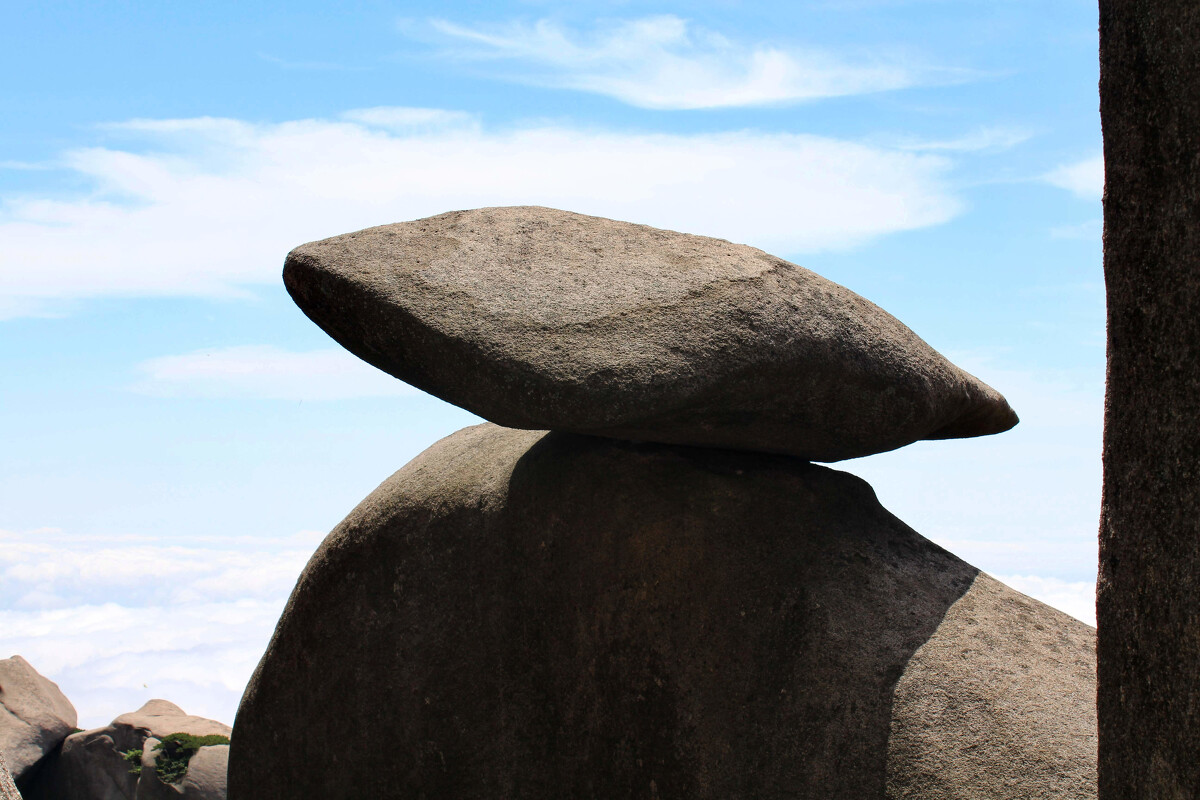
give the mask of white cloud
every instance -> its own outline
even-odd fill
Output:
[[[531,70],[516,77],[521,80],[539,85],[585,91],[610,96],[634,106],[656,109],[695,109],[748,106],[796,102],[904,88],[928,79],[932,72],[892,59],[865,57],[853,63],[824,50],[741,44],[669,14],[617,22],[590,34],[575,33],[545,19],[531,25],[516,23],[488,30],[463,26],[442,20],[431,21],[436,31],[460,44],[452,55],[470,59],[508,59],[525,64]]]
[[[170,542],[144,537],[88,537],[46,529],[22,532],[0,531],[0,649],[0,658],[18,653],[59,686],[78,709],[82,727],[96,727],[156,696],[165,698],[196,714],[231,723],[242,692],[267,643],[294,583],[321,536],[307,531],[283,538],[210,537],[184,542]]]
[[[313,537],[220,539],[215,536],[181,542],[147,537],[100,538],[74,537],[53,529],[23,532],[0,531],[0,608],[65,608],[79,605],[113,603],[125,606],[170,605],[248,599],[273,599],[287,593],[315,544]]]
[[[286,600],[286,594],[273,599],[130,607],[111,602],[50,610],[0,610],[3,656],[21,654],[41,673],[56,682],[78,711],[80,728],[104,726],[119,714],[134,710],[151,698],[168,699],[191,713],[232,724],[241,695],[266,646]]]
[[[143,376],[133,387],[136,392],[160,396],[220,397],[315,400],[331,400],[362,397],[408,395],[415,394],[417,390],[362,361],[339,347],[305,352],[291,352],[272,346],[233,346],[149,359],[136,367]]]
[[[1095,592],[1095,580],[1072,582],[1032,575],[997,576],[1000,581],[1025,594],[1060,610],[1092,626],[1096,625]]]
[[[385,106],[351,110],[343,113],[340,118],[353,122],[392,131],[407,132],[423,129],[438,129],[443,130],[450,127],[467,128],[478,131],[478,119],[475,115],[465,112],[431,108],[399,107],[389,107]]]
[[[961,205],[942,178],[949,163],[942,157],[816,136],[746,132],[693,135],[640,134],[549,126],[490,133],[463,122],[461,115],[425,109],[374,109],[348,113],[343,120],[305,120],[260,126],[229,119],[138,120],[110,127],[110,133],[139,138],[152,149],[87,148],[66,153],[61,165],[95,188],[90,195],[66,199],[14,194],[0,203],[0,317],[60,312],[73,299],[103,296],[236,296],[252,285],[277,284],[284,254],[297,244],[369,226],[418,218],[453,209],[516,204],[539,204],[730,239],[789,254],[848,247],[881,235],[938,224],[954,217]]]
[[[1100,200],[1103,195],[1105,179],[1103,155],[1100,155],[1054,169],[1043,177],[1046,182],[1068,191],[1085,200]]]
[[[966,152],[997,152],[1010,149],[1027,141],[1032,137],[1032,133],[1021,129],[997,127],[982,127],[957,138],[925,141],[913,141],[900,145],[903,149],[917,151]]]

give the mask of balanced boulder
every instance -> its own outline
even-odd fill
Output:
[[[895,318],[846,288],[787,261],[745,245],[540,207],[509,207],[463,211],[351,233],[298,247],[287,256],[283,279],[293,298],[308,316],[355,355],[409,383],[503,426],[593,434],[614,438],[784,453],[815,461],[835,461],[898,448],[917,440],[988,435],[1010,429],[1018,419],[1001,395],[948,361]]]
[[[76,710],[56,684],[40,674],[21,656],[16,655],[0,661],[0,749],[15,780],[21,785],[28,779],[38,764],[72,732],[77,722]]]
[[[305,569],[242,700],[230,749],[229,790],[233,800],[387,797],[480,799],[637,798],[1005,799],[1095,797],[1094,630],[1004,586],[914,532],[880,506],[868,484],[851,475],[783,456],[653,444],[480,425],[457,433],[430,448],[380,486],[330,534]]]

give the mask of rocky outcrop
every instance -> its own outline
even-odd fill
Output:
[[[4,755],[14,779],[22,784],[28,780],[41,761],[59,745],[74,728],[77,722],[76,710],[55,683],[42,676],[21,656],[16,655],[0,661],[0,752]]]
[[[1107,300],[1108,365],[1103,458],[1104,472],[1097,609],[1099,632],[1100,787],[1105,800],[1173,800],[1200,796],[1200,479],[1200,185],[1200,6],[1194,0],[1100,0],[1100,105],[1105,159],[1104,266]]]
[[[164,751],[157,749],[160,739],[150,737],[145,742],[142,757],[142,769],[135,800],[225,800],[227,793],[227,770],[229,745],[213,745],[200,747],[188,762],[186,773],[179,782],[169,782],[160,778],[157,772],[158,763],[164,756]]]
[[[892,316],[860,296],[812,272],[746,245],[544,208],[516,207],[454,212],[417,221],[378,227],[300,246],[288,254],[284,283],[303,311],[352,353],[407,382],[504,426],[585,433],[625,439],[785,453],[811,460],[835,461],[893,449],[920,439],[976,436],[1004,431],[1016,424],[1017,416],[997,392],[953,365]]]
[[[871,488],[856,477],[786,457],[513,430],[483,424],[460,432],[435,445],[385,482],[330,534],[307,566],[242,701],[230,756],[229,789],[233,800],[310,797],[599,798],[969,798],[1095,798],[1095,747],[1093,630],[993,580],[917,534],[879,506]]]
[[[156,699],[148,702],[137,711],[121,715],[108,726],[72,734],[67,737],[53,762],[44,769],[25,800],[53,800],[57,798],[86,800],[225,800],[224,770],[228,755],[228,746],[202,747],[191,760],[200,759],[197,773],[192,775],[192,762],[188,763],[186,775],[178,783],[167,783],[158,778],[155,767],[162,753],[154,749],[157,743],[172,733],[187,733],[196,736],[218,735],[228,737],[232,729],[223,723],[187,714],[173,703]]]

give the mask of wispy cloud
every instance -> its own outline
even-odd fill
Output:
[[[9,160],[4,160],[0,162],[0,169],[19,171],[44,171],[54,169],[54,165],[37,162],[28,162]]]
[[[1060,166],[1043,176],[1043,180],[1053,185],[1066,190],[1085,200],[1098,200],[1102,198],[1105,180],[1103,156],[1096,156],[1080,161]]]
[[[899,145],[903,149],[916,151],[945,152],[998,152],[1010,149],[1027,141],[1033,136],[1030,132],[1023,129],[996,127],[983,127],[958,137],[950,139],[908,141]]]
[[[792,103],[905,88],[932,78],[935,71],[896,59],[863,56],[854,60],[820,49],[741,43],[696,26],[679,17],[664,15],[615,22],[590,32],[571,31],[549,20],[485,28],[464,26],[443,20],[432,20],[433,29],[457,45],[449,54],[464,59],[503,59],[520,66],[511,78],[533,84],[608,95],[633,106],[656,109],[699,109]],[[943,82],[952,75],[943,69],[938,76]]]
[[[466,112],[429,108],[403,107],[389,107],[385,106],[353,110],[342,113],[340,118],[356,123],[395,132],[410,133],[435,129],[444,132],[452,128],[469,129],[473,132],[479,132],[479,122],[476,115]]]
[[[306,352],[291,352],[272,346],[234,346],[150,359],[138,365],[137,370],[143,376],[132,388],[140,393],[163,396],[260,398],[298,400],[332,400],[349,398],[416,394],[416,390],[358,359],[340,347]]]
[[[85,148],[64,154],[60,163],[94,188],[86,197],[11,195],[0,199],[0,318],[61,311],[71,300],[99,296],[237,296],[253,285],[276,284],[284,253],[300,243],[374,225],[417,218],[453,209],[512,204],[539,204],[745,242],[792,256],[860,244],[878,236],[942,223],[957,214],[961,203],[943,179],[950,162],[944,157],[825,137],[748,132],[688,135],[643,134],[545,125],[490,132],[453,111],[374,108],[347,113],[343,118],[259,125],[228,119],[137,120],[110,127],[107,133],[137,139],[130,148]]]

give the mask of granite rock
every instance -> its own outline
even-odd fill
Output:
[[[2,752],[0,752],[0,800],[22,800],[21,796],[14,782],[12,775]]]
[[[1104,266],[1107,306],[1107,387],[1105,408],[1098,590],[1097,594],[1101,795],[1107,800],[1191,800],[1200,797],[1200,525],[1200,245],[1200,4],[1192,0],[1099,0],[1100,104],[1105,163]]]
[[[309,797],[544,798],[918,798],[1095,798],[1094,630],[1001,584],[915,533],[880,506],[869,486],[854,476],[787,457],[505,429],[481,424],[440,441],[381,485],[328,536],[304,571],[241,702],[230,751],[229,790],[233,800]]]
[[[120,715],[108,726],[71,734],[63,743],[61,750],[39,775],[26,800],[55,800],[62,797],[77,800],[170,800],[181,797],[190,800],[224,800],[224,784],[213,779],[211,775],[216,761],[227,761],[227,747],[220,748],[220,753],[207,754],[201,763],[203,775],[196,781],[191,794],[186,790],[192,767],[189,761],[188,776],[178,785],[164,784],[153,771],[157,755],[152,749],[158,740],[172,733],[182,732],[198,736],[215,734],[229,736],[232,728],[220,722],[188,714],[174,704],[159,698],[149,701],[136,711]],[[132,751],[141,751],[142,774],[137,776],[131,772],[131,763],[122,755]],[[205,750],[217,749],[205,747],[192,757],[194,762]],[[208,793],[196,793],[202,788]]]
[[[41,675],[21,656],[15,655],[0,661],[0,752],[4,755],[14,779],[19,783],[24,783],[41,760],[56,748],[78,723],[76,710],[55,683]]]
[[[1018,421],[1002,395],[952,364],[891,315],[849,290],[812,272],[746,245],[540,207],[508,207],[462,211],[352,233],[300,246],[287,255],[284,282],[299,307],[345,348],[388,373],[498,424],[521,429],[547,429],[635,440],[784,453],[815,461],[835,461],[894,449],[918,440],[1001,433]]]

